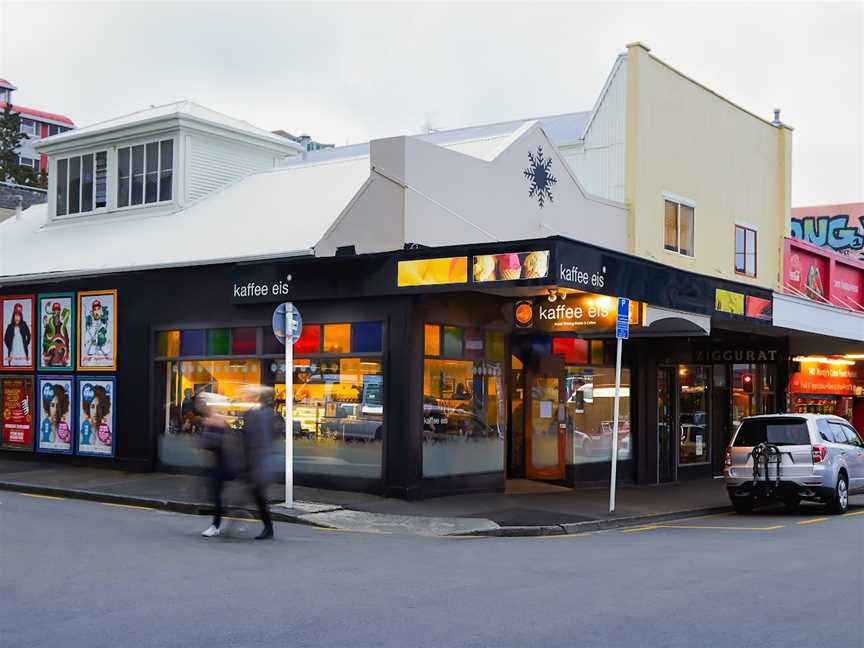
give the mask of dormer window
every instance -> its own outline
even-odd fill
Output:
[[[56,199],[56,216],[71,215],[90,212],[107,207],[107,151],[98,151],[78,156],[74,156],[57,160]]]
[[[118,148],[118,182],[117,207],[124,207],[163,202],[172,200],[173,164],[173,140],[168,139],[148,143]]]

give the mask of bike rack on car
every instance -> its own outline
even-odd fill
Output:
[[[753,485],[756,486],[759,480],[760,465],[764,465],[765,473],[765,481],[769,482],[769,465],[773,463],[777,466],[774,486],[779,487],[781,479],[782,465],[782,453],[779,446],[765,442],[762,442],[753,448],[751,455],[753,458]]]

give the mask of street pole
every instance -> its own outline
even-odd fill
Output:
[[[615,381],[613,418],[612,452],[611,463],[611,478],[610,489],[609,512],[614,514],[615,508],[615,503],[617,472],[618,451],[620,390],[622,355],[622,350],[623,342],[621,337],[617,337]]]
[[[285,370],[284,374],[285,390],[285,504],[286,508],[294,508],[293,485],[293,364],[293,337],[294,331],[293,308],[292,302],[287,302],[285,312]]]

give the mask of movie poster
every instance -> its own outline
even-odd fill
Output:
[[[115,409],[116,383],[114,378],[79,376],[77,380],[78,423],[77,428],[77,454],[81,455],[104,456],[113,457],[115,449]]]
[[[78,292],[78,337],[79,341],[78,358],[78,370],[116,371],[117,290],[107,290],[105,291]]]
[[[35,369],[34,346],[34,331],[33,320],[35,295],[12,295],[0,298],[0,307],[2,318],[2,329],[3,337],[2,352],[0,356],[0,370],[9,371],[31,370]]]
[[[0,444],[4,449],[26,450],[33,451],[33,380],[31,376],[5,376],[0,378],[0,403],[2,403],[2,418],[0,418]]]
[[[39,371],[72,371],[74,367],[74,349],[73,351],[75,320],[74,311],[75,299],[73,293],[59,293],[55,294],[42,294],[38,296],[37,319],[39,326],[39,337],[37,342],[39,362],[38,367]]]
[[[36,445],[36,452],[72,454],[74,445],[75,394],[74,379],[70,376],[39,376],[37,386],[37,393],[39,394]]]

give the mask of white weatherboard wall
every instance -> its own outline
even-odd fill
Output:
[[[357,196],[315,248],[319,256],[332,255],[339,246],[354,245],[357,254],[399,249],[407,243],[435,246],[539,238],[560,235],[617,250],[627,250],[627,211],[624,205],[588,195],[581,186],[537,122],[529,122],[509,139],[491,160],[480,159],[413,138],[400,137],[372,142],[371,152],[372,173],[364,191],[388,198],[383,201],[364,201],[362,196]],[[528,153],[536,155],[541,148],[544,159],[552,159],[550,172],[557,180],[551,187],[552,201],[546,200],[541,209],[537,196],[529,197],[529,182],[522,172],[530,166]]]
[[[182,138],[184,145],[186,169],[185,203],[192,202],[225,186],[242,177],[255,172],[274,168],[277,159],[272,151],[224,139],[220,139],[196,132],[189,134],[183,131]]]
[[[560,151],[586,190],[595,195],[621,202],[625,200],[625,158],[627,79],[627,61],[625,55],[620,55],[617,60],[598,100],[581,141],[561,144]]]

